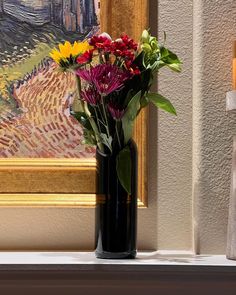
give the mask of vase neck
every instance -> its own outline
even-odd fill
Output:
[[[98,147],[97,145],[96,149],[97,153],[98,153],[102,156],[106,157],[110,157],[116,155],[118,155],[120,151],[126,147],[127,146],[129,146],[132,151],[133,149],[137,150],[137,147],[135,141],[131,138],[126,145],[121,148],[117,145],[114,147],[113,148],[112,154],[107,147],[106,149],[105,147],[105,151],[103,153]]]

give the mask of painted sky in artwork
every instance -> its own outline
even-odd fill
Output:
[[[81,158],[94,156],[94,149],[82,144],[83,137],[81,128],[78,123],[70,114],[70,109],[75,93],[75,82],[70,73],[63,74],[58,71],[55,65],[48,55],[52,48],[57,44],[66,40],[72,41],[81,40],[90,36],[97,32],[98,28],[99,0],[0,0],[0,158],[25,157],[42,158]]]

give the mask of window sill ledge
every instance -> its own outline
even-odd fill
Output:
[[[236,286],[235,275],[236,277],[236,261],[227,260],[224,255],[205,255],[195,256],[190,253],[176,252],[140,252],[136,260],[100,260],[96,259],[93,252],[0,252],[0,294],[32,294],[36,295],[47,294],[55,294],[59,295],[72,294],[84,294],[91,295],[104,294],[121,295],[132,294],[141,295],[145,294],[154,295],[158,294],[169,295],[182,295],[186,294],[197,295],[221,294],[230,295],[235,294]]]
[[[224,272],[236,272],[236,261],[226,259],[225,255],[194,255],[190,252],[184,252],[180,251],[176,252],[168,251],[157,251],[155,252],[138,252],[137,259],[131,260],[108,260],[96,259],[93,252],[0,252],[0,271],[23,270],[35,270],[46,271],[50,270],[55,271],[59,270],[62,271],[93,271],[114,272],[118,271],[145,272],[161,272],[184,271],[199,272],[203,271]]]

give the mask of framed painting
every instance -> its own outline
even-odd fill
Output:
[[[82,131],[80,126],[70,114],[70,110],[75,93],[75,82],[70,74],[63,74],[56,70],[56,66],[48,56],[51,49],[60,42],[67,40],[72,41],[86,39],[100,31],[108,31],[114,38],[125,32],[138,40],[143,29],[147,27],[148,21],[148,0],[17,0],[0,0],[0,180],[0,206],[93,206],[95,202],[95,176],[96,172],[95,149],[83,144]],[[134,136],[138,146],[139,154],[139,205],[143,207],[147,206],[147,109],[139,115],[136,126]]]

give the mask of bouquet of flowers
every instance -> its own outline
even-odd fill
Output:
[[[130,192],[130,181],[128,176],[130,172],[131,162],[128,142],[132,139],[134,122],[140,111],[150,103],[161,109],[170,113],[176,115],[175,109],[171,102],[160,94],[150,91],[153,82],[154,76],[162,67],[166,66],[174,71],[179,72],[181,63],[177,56],[163,45],[159,43],[155,37],[151,36],[147,30],[144,30],[139,45],[128,36],[124,34],[118,39],[114,40],[106,33],[101,34],[83,42],[76,42],[72,44],[67,41],[63,44],[59,44],[59,50],[55,48],[50,55],[59,65],[62,70],[74,73],[77,81],[77,90],[78,98],[76,107],[70,113],[79,121],[83,128],[84,134],[84,140],[86,144],[95,145],[103,153],[117,153],[117,172],[120,182],[127,192]]]

